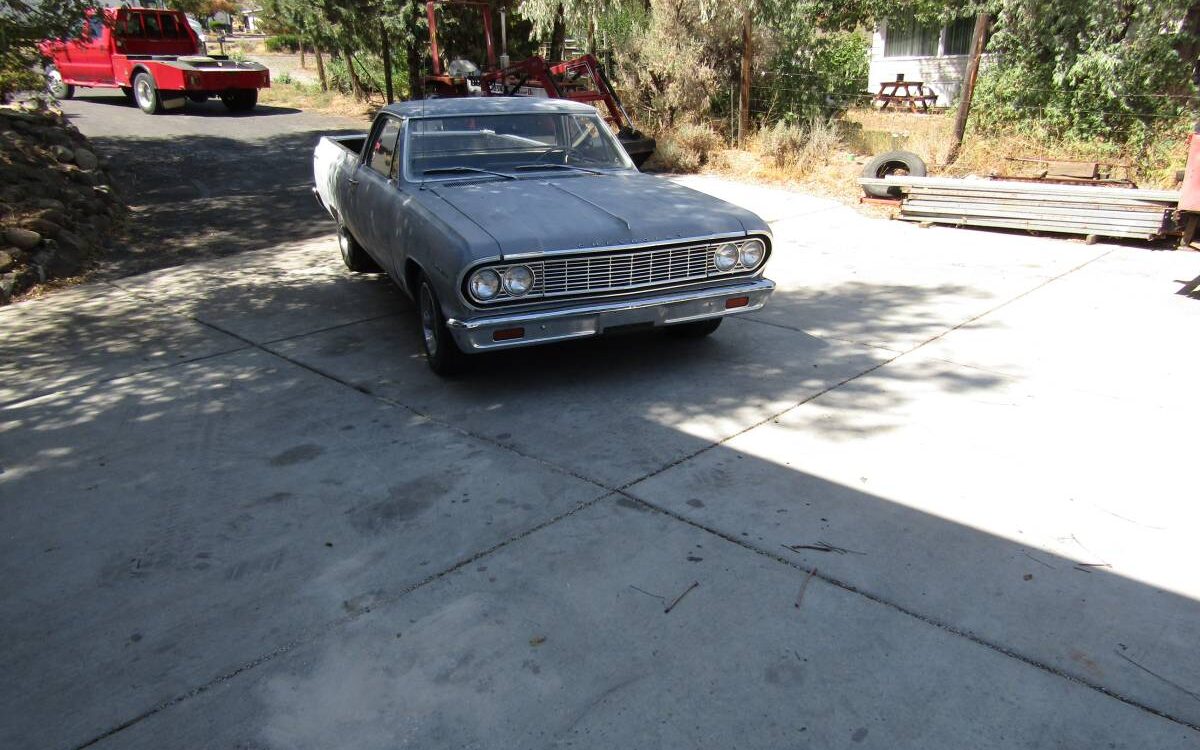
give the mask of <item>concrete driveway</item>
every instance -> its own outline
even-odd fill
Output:
[[[1200,748],[1200,511],[1194,479],[1200,300],[1183,293],[1200,275],[1200,255],[883,222],[802,194],[696,177],[681,181],[750,207],[772,221],[778,244],[768,272],[781,286],[767,310],[727,322],[713,338],[695,343],[642,334],[481,358],[473,376],[445,382],[421,361],[412,306],[386,279],[345,273],[330,235],[96,284],[0,311],[0,748],[106,748],[613,748]]]

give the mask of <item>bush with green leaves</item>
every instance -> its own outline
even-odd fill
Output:
[[[36,0],[0,0],[0,102],[7,95],[19,90],[40,89],[45,85],[40,72],[41,62],[36,46],[39,41],[68,35],[82,28],[85,11],[92,3],[87,0],[57,0],[53,3]]]
[[[300,39],[298,35],[291,33],[282,33],[267,38],[264,43],[267,50],[273,52],[297,52],[300,47]]]

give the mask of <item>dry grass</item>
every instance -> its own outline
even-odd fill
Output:
[[[1176,172],[1186,163],[1186,146],[1182,138],[1164,137],[1143,154],[1101,142],[1056,142],[1022,133],[992,134],[984,138],[969,131],[955,165],[945,166],[954,119],[954,112],[919,114],[862,109],[849,111],[835,126],[818,122],[801,127],[782,125],[766,128],[742,148],[720,148],[709,151],[702,166],[695,166],[695,160],[673,160],[674,171],[704,171],[735,179],[777,184],[858,204],[862,193],[857,180],[870,156],[890,150],[914,151],[926,161],[931,175],[962,176],[970,174],[1028,175],[1038,171],[1039,165],[1016,161],[1009,158],[1092,161],[1125,166],[1102,168],[1104,175],[1116,179],[1131,178],[1144,188],[1173,188]],[[667,144],[668,153],[677,146],[672,134],[659,134],[660,143]],[[878,208],[864,207],[867,211],[878,212]]]
[[[270,89],[265,89],[260,92],[259,102],[270,106],[289,107],[326,114],[358,119],[370,120],[376,111],[385,104],[383,97],[375,97],[366,102],[357,101],[351,96],[331,91],[321,91],[318,85],[300,82],[275,80]]]

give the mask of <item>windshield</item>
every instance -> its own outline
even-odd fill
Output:
[[[502,177],[540,171],[588,171],[633,168],[624,151],[600,118],[594,115],[551,113],[522,113],[516,114],[462,116],[412,119],[407,129],[406,169],[409,180],[478,178],[481,174]]]

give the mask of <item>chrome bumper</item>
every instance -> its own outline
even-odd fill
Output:
[[[775,287],[774,282],[761,278],[733,285],[669,293],[651,297],[577,305],[560,309],[476,318],[468,320],[448,319],[447,324],[461,349],[469,353],[560,341],[596,335],[612,329],[634,326],[663,326],[755,311],[762,308]],[[498,341],[494,339],[494,333],[523,327],[523,335],[519,338]],[[726,309],[726,300],[748,296],[748,304]]]

